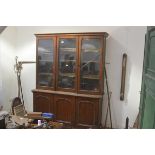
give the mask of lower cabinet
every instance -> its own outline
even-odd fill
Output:
[[[100,98],[95,98],[85,97],[66,95],[61,94],[45,93],[37,92],[33,92],[34,110],[36,112],[51,112],[55,114],[55,120],[61,122],[62,122],[67,126],[69,126],[75,128],[97,128],[100,126],[101,120],[101,103]]]
[[[98,110],[99,104],[99,100],[97,99],[87,98],[79,97],[78,99],[77,97],[76,108],[76,126],[79,127],[86,128],[84,127],[88,128],[87,127],[89,128],[97,126],[98,124],[99,108]]]
[[[73,96],[59,95],[55,95],[54,98],[54,109],[56,117],[56,120],[62,122],[66,124],[71,124],[69,125],[74,126],[75,122],[75,97]]]
[[[54,113],[54,103],[53,96],[52,94],[44,93],[37,93],[39,92],[33,94],[33,111],[36,112],[50,112]]]

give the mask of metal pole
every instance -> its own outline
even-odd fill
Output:
[[[107,77],[106,66],[105,69],[105,74],[106,84],[108,97],[108,104],[110,117],[111,129],[112,127],[112,120],[111,113],[110,100],[109,88],[108,83]]]

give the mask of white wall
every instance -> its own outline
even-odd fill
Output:
[[[111,37],[107,40],[107,50],[106,61],[111,63],[109,64],[111,65],[106,65],[108,74],[110,89],[112,92],[112,96],[111,100],[112,106],[112,113],[113,123],[115,128],[124,128],[125,126],[125,121],[126,117],[129,117],[130,121],[129,125],[132,127],[135,120],[137,116],[139,108],[140,97],[140,93],[139,92],[141,89],[142,69],[143,65],[144,47],[145,37],[146,27],[116,27],[118,28],[114,29],[110,32],[109,32]],[[121,75],[121,71],[122,57],[123,53],[127,53],[128,58],[127,63],[126,83],[125,94],[125,99],[124,101],[120,101],[120,97]],[[103,109],[104,112],[104,108],[108,106],[104,106]],[[104,98],[107,99],[107,96]]]
[[[1,62],[0,64],[0,76],[1,74],[0,79],[0,107],[4,105],[1,104],[3,103],[2,100],[2,75],[1,66]],[[1,50],[2,52],[1,47],[1,36],[0,39],[0,59],[1,57]]]
[[[7,33],[9,42],[15,45],[15,50],[11,50],[10,46],[6,47],[10,50],[7,54],[10,55],[11,51],[14,53],[11,54],[10,60],[7,65],[3,60],[4,63],[2,67],[4,70],[5,64],[10,68],[10,65],[13,65],[15,55],[19,56],[19,60],[25,60],[32,61],[36,59],[36,43],[34,33],[53,33],[76,32],[102,32],[106,31],[110,35],[107,40],[107,45],[106,62],[110,62],[110,65],[106,65],[108,74],[108,78],[110,89],[112,92],[112,96],[111,101],[113,124],[115,128],[124,128],[125,124],[125,120],[128,115],[130,122],[131,127],[136,118],[138,111],[140,96],[139,92],[141,88],[141,81],[143,60],[144,48],[144,42],[146,27],[115,27],[104,26],[100,27],[94,26],[96,27],[16,27],[15,33],[8,32],[9,26],[4,33]],[[22,80],[23,90],[26,107],[27,111],[32,111],[33,105],[32,94],[31,90],[35,88],[35,77],[36,75],[35,64],[30,64],[28,65],[23,65],[22,76]],[[120,95],[121,73],[122,54],[125,52],[128,56],[127,70],[126,81],[126,88],[125,101],[119,101]],[[105,113],[107,101],[107,95],[105,94],[104,104],[103,109],[103,118],[102,122],[104,123]],[[12,96],[9,90],[4,93],[9,94],[9,98]],[[14,74],[9,70],[7,70],[10,76]],[[10,90],[16,90],[11,86],[10,84]],[[9,82],[10,79],[4,79]],[[15,39],[11,42],[11,38]],[[16,83],[16,79],[14,79],[14,83]],[[8,83],[5,81],[4,85]],[[5,78],[7,73],[4,74]],[[5,49],[7,52],[9,50]],[[9,36],[11,37],[9,40]]]
[[[16,79],[16,75],[14,72],[14,64],[15,62],[14,55],[16,44],[16,27],[7,27],[4,32],[0,34],[0,63],[1,71],[0,69],[1,80],[2,84],[1,85],[2,91],[0,92],[1,100],[1,101],[3,105],[5,110],[9,111],[10,109],[11,103],[11,99],[13,99],[16,95],[17,97]]]

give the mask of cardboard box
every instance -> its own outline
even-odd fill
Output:
[[[42,112],[30,112],[32,113],[27,113],[27,116],[26,117],[33,119],[41,119],[42,117]]]

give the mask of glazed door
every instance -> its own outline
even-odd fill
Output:
[[[143,76],[142,85],[141,96],[140,113],[140,121],[141,119],[140,126],[142,128],[146,128],[150,129],[155,128],[155,28],[151,29],[147,32],[146,36],[145,49],[144,63],[143,70]]]
[[[54,73],[55,68],[54,66],[55,48],[55,38],[53,37],[40,37],[42,38],[37,38],[37,69],[37,73],[36,78],[37,78],[36,82],[37,88],[46,89],[54,89],[54,81],[55,77]]]
[[[103,84],[103,80],[102,82],[103,76],[103,39],[102,37],[94,36],[86,36],[84,37],[80,37],[80,43],[79,62],[80,66],[78,71],[79,75],[78,89],[80,92],[87,93],[97,94],[101,93]]]
[[[57,83],[56,81],[57,86],[57,90],[70,91],[75,91],[77,86],[77,59],[78,41],[77,37],[72,36],[64,37],[63,36],[58,38],[58,43],[57,62]]]

